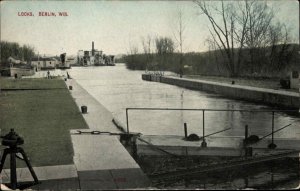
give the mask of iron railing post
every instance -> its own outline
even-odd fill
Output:
[[[272,135],[272,143],[270,143],[268,147],[271,149],[272,149],[276,148],[276,144],[274,142],[274,133],[275,133],[291,125],[293,124],[291,124],[287,125],[281,128],[274,131],[274,118],[275,112],[298,112],[298,110],[251,110],[231,109],[204,109],[184,108],[126,108],[126,117],[127,133],[131,133],[129,131],[129,111],[127,110],[163,110],[182,111],[202,111],[203,115],[203,136],[202,138],[203,140],[201,144],[202,147],[206,147],[207,145],[206,141],[205,140],[205,111],[215,111],[238,112],[272,112],[272,133],[269,134],[260,139],[260,140],[270,135]]]
[[[126,121],[127,129],[127,133],[129,133],[129,127],[128,114],[128,108],[126,108]]]
[[[205,110],[203,110],[203,137],[205,137],[205,116],[204,118],[205,114]]]
[[[188,124],[184,123],[184,134],[186,140],[187,138],[187,125]]]
[[[203,117],[203,125],[202,123],[203,129],[203,138],[202,136],[203,140],[201,144],[201,147],[207,147],[207,144],[205,140],[205,109],[202,110],[203,115],[202,119]]]
[[[245,142],[247,140],[248,136],[248,125],[245,125]]]
[[[274,110],[272,113],[272,144],[274,144]]]
[[[272,143],[268,145],[268,148],[273,149],[274,149],[278,146],[274,143],[274,116],[275,112],[273,110],[272,113],[272,132],[271,137],[272,135],[271,140],[272,138],[271,142]]]

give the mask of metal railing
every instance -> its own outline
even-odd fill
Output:
[[[204,109],[184,108],[126,108],[126,121],[127,133],[130,133],[129,128],[129,110],[147,110],[166,111],[198,111],[202,112],[202,135],[203,141],[201,145],[204,147],[206,147],[205,137],[208,137],[206,136],[205,135],[205,114],[207,111],[226,112],[254,112],[252,113],[257,112],[271,113],[272,117],[271,126],[271,133],[263,137],[262,139],[266,138],[266,137],[271,135],[272,143],[270,144],[274,144],[274,133],[275,133],[291,125],[291,124],[285,126],[281,128],[274,131],[275,122],[274,121],[275,117],[275,113],[283,112],[287,113],[288,112],[298,113],[300,111],[296,110],[253,110],[233,109]]]

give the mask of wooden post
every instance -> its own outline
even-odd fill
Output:
[[[187,125],[188,124],[184,123],[184,131],[185,139],[187,139]]]

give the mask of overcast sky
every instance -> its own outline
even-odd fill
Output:
[[[149,35],[153,37],[160,36],[168,36],[173,38],[174,24],[174,19],[179,8],[183,10],[186,26],[184,48],[184,52],[195,51],[205,51],[207,47],[203,44],[209,34],[207,29],[208,23],[206,17],[197,15],[199,10],[195,4],[191,1],[84,1],[1,1],[1,40],[13,42],[17,42],[21,44],[29,44],[35,47],[35,50],[41,54],[48,54],[57,55],[63,52],[76,55],[78,50],[89,50],[93,40],[96,49],[102,50],[107,54],[117,54],[128,53],[130,45],[138,45],[141,52],[141,37]],[[292,34],[296,41],[299,42],[299,3],[295,0],[279,0],[277,1],[266,1],[275,8],[276,17],[287,24],[291,29]],[[57,17],[38,16],[38,12],[55,12]],[[17,16],[22,12],[32,12],[35,16]],[[59,11],[68,13],[68,17],[63,17],[57,16]]]

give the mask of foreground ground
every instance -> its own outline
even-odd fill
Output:
[[[1,135],[8,133],[11,128],[14,128],[16,132],[24,138],[25,142],[23,148],[28,155],[33,166],[42,166],[70,164],[73,163],[73,150],[69,130],[87,128],[87,126],[79,110],[66,87],[64,81],[60,79],[9,79],[0,78],[0,86],[1,90],[0,95],[0,111]],[[20,167],[24,166],[24,163],[19,163]]]

